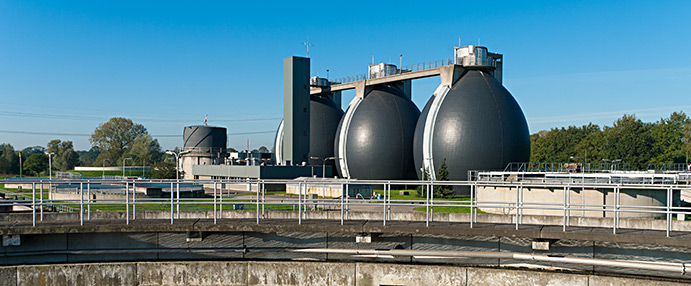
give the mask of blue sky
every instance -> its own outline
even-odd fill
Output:
[[[124,116],[144,125],[166,150],[182,144],[182,127],[202,123],[206,113],[210,124],[228,127],[230,147],[241,148],[249,137],[251,147],[270,146],[282,113],[282,58],[293,55],[305,56],[304,40],[308,34],[311,42],[312,74],[333,78],[365,73],[370,61],[398,63],[399,54],[403,54],[403,65],[451,57],[461,35],[463,45],[478,43],[504,55],[504,84],[523,108],[532,133],[553,127],[594,123],[607,126],[625,113],[634,113],[645,121],[655,121],[679,110],[691,113],[691,93],[691,1],[468,1],[426,2],[422,1],[370,2],[348,1],[235,3],[228,1],[4,1],[0,2],[0,143],[10,143],[17,148],[46,144],[50,139],[72,140],[78,150],[91,148],[87,138],[99,124],[114,116]],[[413,101],[421,108],[439,83],[438,77],[413,82]],[[344,107],[354,94],[344,93]]]

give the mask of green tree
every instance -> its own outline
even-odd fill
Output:
[[[23,164],[23,168],[28,174],[33,175],[39,175],[43,172],[47,171],[49,166],[49,160],[48,156],[43,153],[35,153],[30,155]]]
[[[154,179],[174,179],[176,178],[176,174],[175,163],[165,161],[161,161],[153,165],[153,167],[151,171],[151,178]]]
[[[652,124],[651,131],[654,140],[654,144],[651,152],[654,153],[651,161],[655,163],[683,163],[686,159],[686,149],[684,129],[691,121],[684,112],[673,112],[669,118],[662,118],[657,122]]]
[[[134,141],[130,150],[126,153],[124,157],[128,157],[133,159],[136,164],[144,164],[148,162],[152,164],[161,160],[162,154],[161,148],[159,144],[157,139],[153,139],[149,134],[144,134],[137,137]]]
[[[49,142],[47,146],[47,152],[54,153],[52,166],[56,169],[63,171],[65,171],[73,169],[79,161],[79,156],[74,150],[72,141],[62,141],[58,139],[54,139]]]
[[[603,149],[603,154],[609,158],[623,159],[623,163],[631,164],[632,169],[645,169],[653,156],[653,144],[654,140],[651,131],[652,124],[642,122],[633,115],[625,115],[616,121],[612,127],[605,129],[605,143]]]
[[[19,174],[19,168],[18,155],[11,144],[2,144],[0,147],[0,174]]]
[[[452,187],[447,185],[434,185],[434,197],[439,198],[448,198],[453,196],[454,192]],[[449,175],[448,168],[446,162],[446,158],[443,158],[442,162],[438,171],[436,175],[436,181],[449,181]]]
[[[531,162],[568,162],[571,156],[576,156],[583,157],[587,151],[589,162],[601,160],[601,151],[604,144],[604,139],[602,131],[598,125],[590,123],[579,127],[573,126],[558,128],[553,128],[548,131],[541,131],[535,134],[531,135]]]
[[[122,156],[130,150],[136,138],[147,133],[146,129],[143,125],[134,123],[129,119],[118,117],[113,117],[108,121],[99,125],[89,139],[92,145],[98,147],[101,152],[98,157],[97,164],[106,160],[112,164],[121,160]]]
[[[97,166],[96,161],[100,152],[99,148],[97,146],[93,146],[87,151],[76,151],[79,156],[79,164],[83,166]]]
[[[45,153],[46,150],[47,149],[41,146],[34,146],[32,147],[28,147],[24,149],[21,151],[22,153],[23,158],[27,158],[32,155],[35,154],[41,154]]]

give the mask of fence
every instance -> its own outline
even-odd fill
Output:
[[[181,210],[213,210],[213,223],[224,217],[222,212],[240,209],[254,211],[257,225],[273,210],[296,211],[299,225],[310,210],[340,211],[340,224],[349,219],[350,210],[354,207],[365,208],[380,213],[383,226],[392,218],[392,207],[396,207],[403,213],[402,207],[424,208],[426,226],[434,222],[435,208],[444,207],[455,209],[464,208],[470,215],[470,228],[477,222],[477,215],[481,208],[501,208],[513,213],[516,230],[523,222],[523,213],[527,210],[548,210],[561,212],[563,232],[570,224],[570,218],[577,217],[579,212],[593,211],[602,212],[611,216],[613,234],[620,228],[620,216],[628,213],[664,215],[667,237],[672,229],[674,215],[691,213],[691,208],[673,203],[674,193],[691,192],[691,186],[682,184],[590,184],[584,181],[579,184],[565,183],[456,181],[376,181],[354,180],[315,180],[307,179],[285,180],[217,180],[52,180],[23,181],[33,185],[30,200],[22,199],[0,201],[0,206],[24,206],[31,209],[33,226],[43,219],[44,208],[58,211],[79,212],[80,223],[91,219],[92,208],[101,208],[117,210],[125,209],[125,220],[128,225],[130,220],[137,219],[137,211],[160,211],[169,212],[170,223],[174,224],[176,219],[180,219]],[[627,205],[621,203],[621,189],[638,189],[663,191],[666,198],[662,205]],[[570,198],[572,188],[589,188],[608,191],[614,194],[612,202],[599,204],[573,203]],[[45,200],[42,184],[72,184],[78,187],[79,200]],[[524,188],[543,188],[564,189],[564,195],[561,201],[545,202],[531,202],[523,199]],[[478,187],[508,187],[516,189],[515,200],[491,201],[478,200]],[[123,184],[126,190],[123,198],[111,199],[94,199],[90,192],[92,184]],[[142,197],[136,194],[136,185],[144,183],[165,183],[170,185],[169,192],[158,198]],[[436,198],[433,189],[438,186],[469,188],[469,196],[460,200],[448,200]],[[181,198],[180,185],[184,183],[204,184],[209,187],[207,198]],[[321,198],[309,194],[311,186],[339,184],[343,195],[337,198]],[[364,184],[382,186],[379,195],[368,198],[348,196],[351,186]],[[267,196],[267,189],[281,188],[287,184],[298,184],[298,195]],[[392,187],[406,189],[419,187],[423,192],[424,198],[392,196]],[[254,192],[231,196],[231,191],[222,186],[233,184],[250,184]]]

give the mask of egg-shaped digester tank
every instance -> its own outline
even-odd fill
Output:
[[[337,159],[337,167],[340,176],[361,179],[415,179],[415,170],[413,156],[413,138],[416,124],[420,111],[398,85],[375,85],[363,98],[354,98],[340,123],[336,134],[335,151]]]
[[[425,106],[417,123],[415,134],[414,151],[415,164],[418,178],[422,177],[421,167],[428,171],[433,179],[445,158],[450,180],[468,180],[468,170],[491,170],[504,169],[509,162],[524,162],[529,160],[530,152],[529,131],[525,117],[520,107],[512,95],[485,69],[466,69],[452,86],[440,85]]]
[[[310,157],[327,158],[334,156],[334,139],[338,125],[344,112],[332,99],[319,95],[310,95]],[[283,151],[282,147],[283,139],[283,121],[281,121],[274,144],[276,159],[277,162],[282,163],[283,157]],[[312,165],[322,165],[323,160],[310,159],[309,163]],[[334,166],[333,160],[327,160],[325,164]]]

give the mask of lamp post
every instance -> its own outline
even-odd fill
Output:
[[[122,176],[124,179],[125,175],[125,164],[126,160],[132,160],[132,158],[124,158],[123,161],[123,174]]]
[[[19,169],[20,173],[20,178],[22,178],[23,177],[22,172],[23,167],[22,164],[22,153],[20,150],[19,155],[19,161],[20,169],[19,167],[20,171]]]
[[[323,161],[322,170],[323,174],[322,178],[325,178],[325,162],[328,160],[333,160],[337,158],[335,157],[328,157],[324,158],[316,157],[310,157],[310,159],[315,160],[321,160]]]
[[[49,156],[49,199],[52,199],[52,155],[54,155],[54,152],[47,152],[46,150],[45,154]]]
[[[168,150],[170,151],[166,151],[165,153],[170,155],[174,155],[176,160],[176,169],[175,167],[176,173],[176,180],[179,180],[179,156],[192,152],[190,150],[177,153],[173,151]]]
[[[107,160],[110,164],[110,161],[106,159],[105,158],[102,162],[102,179],[105,179],[105,163]]]

